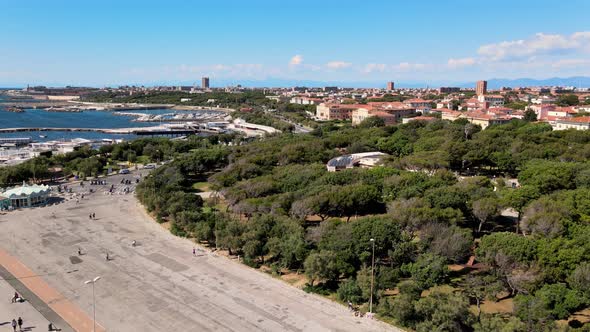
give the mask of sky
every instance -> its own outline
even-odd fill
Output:
[[[0,86],[22,86],[28,84],[101,86],[127,84],[166,84],[199,82],[201,76],[210,76],[212,86],[244,81],[277,81],[293,83],[300,81],[345,82],[436,82],[453,83],[495,78],[536,78],[590,76],[590,0],[548,1],[544,0],[478,1],[325,0],[271,1],[264,0],[166,1],[103,0],[95,1],[0,0]]]

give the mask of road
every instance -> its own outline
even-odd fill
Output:
[[[101,276],[96,285],[96,318],[98,323],[108,331],[160,331],[164,330],[197,331],[400,331],[377,320],[353,317],[345,307],[315,295],[309,294],[244,265],[199,248],[196,256],[192,255],[193,242],[175,237],[147,216],[132,194],[105,195],[103,187],[94,186],[95,193],[85,195],[84,199],[70,199],[58,205],[10,212],[0,216],[0,248],[21,262],[73,305],[92,316],[92,288],[83,281]],[[119,175],[107,181],[117,184],[123,176]],[[89,213],[96,213],[96,221],[89,218]],[[84,187],[72,186],[78,190],[87,190],[88,184]],[[105,257],[107,250],[112,259],[106,262]],[[138,242],[136,248],[130,245],[134,239]],[[78,248],[82,249],[82,257],[77,255]]]

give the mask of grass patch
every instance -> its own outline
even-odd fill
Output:
[[[206,182],[197,182],[192,184],[191,188],[195,190],[201,191],[201,192],[205,191],[209,191],[209,183],[205,181]]]

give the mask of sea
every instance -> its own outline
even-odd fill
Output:
[[[10,112],[3,110],[0,105],[0,128],[40,127],[47,128],[103,128],[107,129],[158,126],[160,122],[136,122],[132,116],[117,115],[115,111],[94,111],[72,112],[50,112],[40,109],[26,109],[21,113]],[[82,138],[91,140],[112,139],[117,139],[132,140],[139,136],[132,134],[112,134],[96,132],[73,131],[32,131],[30,132],[0,133],[0,138],[14,137],[30,138],[34,141],[39,142],[57,140],[70,140],[76,138]],[[149,110],[133,110],[124,112],[155,114],[162,114],[178,112],[168,109],[151,109]]]

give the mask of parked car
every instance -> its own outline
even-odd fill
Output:
[[[146,166],[145,164],[143,168],[146,169],[155,169],[156,167],[156,165],[154,164],[147,164]]]
[[[121,169],[119,172],[119,174],[128,174],[130,173],[129,169]]]

